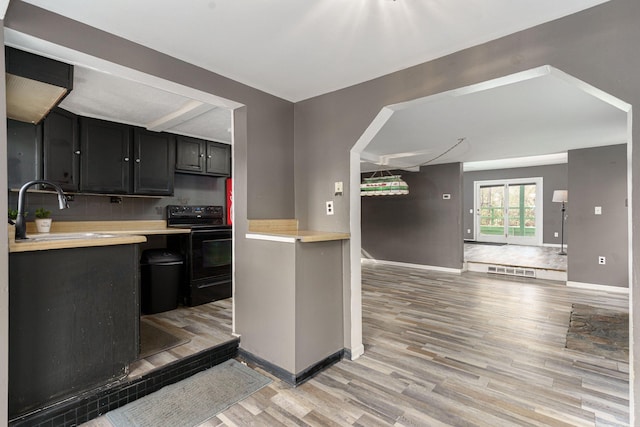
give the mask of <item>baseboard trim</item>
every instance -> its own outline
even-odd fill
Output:
[[[412,268],[425,270],[442,272],[456,274],[462,274],[463,268],[458,269],[445,267],[425,265],[421,264],[416,264],[400,262],[383,260],[366,258],[361,258],[361,262],[363,263],[378,264],[394,266]]]
[[[592,290],[602,291],[614,293],[625,294],[629,294],[629,287],[622,287],[607,285],[587,283],[585,282],[567,281],[567,286],[570,287]]]
[[[364,345],[360,345],[354,349],[349,349],[345,348],[344,351],[344,358],[350,360],[355,360],[362,356],[364,353],[364,349],[365,351]]]
[[[296,374],[290,372],[245,350],[241,348],[238,351],[238,358],[246,362],[256,365],[275,376],[281,380],[295,387],[302,384],[320,372],[341,360],[344,356],[345,351],[343,349],[325,358]]]

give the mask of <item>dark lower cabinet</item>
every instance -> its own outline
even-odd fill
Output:
[[[44,170],[43,179],[59,184],[66,191],[78,192],[80,185],[80,146],[78,134],[78,119],[76,115],[60,108],[56,108],[48,114],[43,124],[44,131],[43,142],[43,164]]]
[[[107,246],[13,253],[9,254],[9,415],[10,419],[116,380],[126,375],[128,365],[137,358],[139,334],[138,245]]]

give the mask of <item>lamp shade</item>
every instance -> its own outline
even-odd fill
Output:
[[[552,201],[555,202],[561,203],[568,202],[568,191],[566,190],[556,190],[553,192],[553,196]]]

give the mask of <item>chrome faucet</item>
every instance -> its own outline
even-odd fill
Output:
[[[50,186],[54,188],[58,195],[59,209],[63,209],[68,208],[67,199],[61,187],[54,183],[43,180],[34,180],[24,184],[19,191],[17,211],[18,210],[15,227],[15,240],[22,240],[27,239],[26,234],[26,226],[24,217],[26,193],[28,188],[34,185],[41,184]]]

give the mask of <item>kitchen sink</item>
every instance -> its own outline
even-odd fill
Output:
[[[50,241],[67,240],[88,239],[92,239],[107,238],[118,237],[114,234],[101,233],[83,232],[79,232],[77,233],[62,233],[42,234],[28,235],[26,240],[16,240],[17,243],[24,242],[37,242]]]

